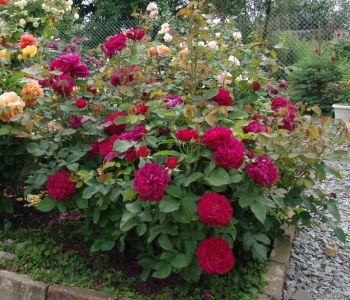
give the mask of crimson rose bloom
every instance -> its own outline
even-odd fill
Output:
[[[140,104],[133,107],[129,110],[129,111],[134,114],[137,115],[141,114],[142,115],[146,115],[147,111],[148,110],[150,106],[144,105],[145,104]]]
[[[170,182],[171,178],[168,173],[168,170],[164,167],[157,164],[150,163],[146,163],[142,168],[135,172],[135,178],[133,186],[134,189],[139,192],[139,199],[143,201],[147,200],[152,201],[160,202],[163,197],[165,193],[165,190]]]
[[[144,146],[141,146],[136,152],[139,157],[148,157],[148,156],[151,152],[151,151],[148,147]]]
[[[52,87],[54,91],[62,95],[69,95],[73,90],[73,88],[75,84],[75,82],[73,78],[66,74],[63,74],[54,79],[54,80],[52,84]]]
[[[175,169],[178,165],[178,158],[176,157],[169,157],[166,162],[166,166],[170,169]]]
[[[225,127],[215,126],[217,127],[211,128],[205,132],[202,139],[205,146],[210,147],[214,148],[213,149],[226,143],[233,137],[232,132],[229,128]]]
[[[46,186],[49,196],[54,199],[58,201],[68,201],[70,196],[75,193],[76,189],[75,185],[72,181],[71,183],[69,176],[69,172],[65,170],[60,170],[60,171],[51,175],[50,176],[46,184]]]
[[[254,91],[258,91],[259,90],[261,86],[260,83],[256,82],[255,81],[252,85],[252,87]]]
[[[226,168],[232,168],[239,169],[244,162],[244,154],[246,150],[242,142],[233,137],[231,137],[231,139],[227,142],[215,148],[213,154],[215,158],[215,164],[219,166],[222,166]]]
[[[80,109],[84,108],[87,104],[87,101],[85,99],[81,98],[79,99],[77,99],[76,102],[76,107]]]
[[[222,106],[226,106],[231,105],[233,101],[232,102],[232,98],[230,95],[229,91],[225,90],[226,89],[219,88],[218,93],[218,94],[210,99],[211,100],[215,101],[218,105]]]
[[[119,139],[122,140],[132,141],[139,142],[141,141],[146,133],[148,133],[148,131],[145,127],[144,125],[137,125],[131,130],[119,136]]]
[[[134,81],[134,73],[139,72],[140,70],[140,68],[136,66],[128,66],[130,67],[122,68],[119,70],[118,70],[116,74],[112,75],[111,80],[110,80],[112,85],[115,86],[125,85],[130,83]]]
[[[100,142],[97,140],[94,141],[94,142],[89,145],[93,148],[86,153],[91,157],[89,158],[92,158],[93,159],[98,152],[99,154],[99,148]]]
[[[175,95],[169,93],[165,96],[164,101],[165,104],[166,102],[166,108],[169,109],[174,107],[178,105],[179,104],[183,103],[183,99],[178,95],[175,94]]]
[[[136,152],[134,148],[135,147],[130,147],[127,151],[125,155],[125,159],[130,163],[134,162],[136,160],[137,156]]]
[[[206,193],[201,197],[197,207],[199,218],[202,222],[206,223],[215,227],[219,226],[224,226],[229,223],[230,219],[233,214],[233,210],[227,198],[226,197],[215,192],[209,192],[211,193]]]
[[[114,143],[118,138],[118,136],[116,135],[112,135],[110,138],[99,143],[98,148],[99,154],[103,157],[104,157],[108,154],[113,151],[113,147]]]
[[[142,40],[146,33],[146,31],[138,29],[130,29],[126,34],[126,36],[128,39],[136,41],[137,40]]]
[[[279,108],[284,108],[288,110],[288,113],[282,115],[283,119],[282,121],[284,125],[279,127],[287,130],[292,131],[294,130],[296,126],[294,120],[295,119],[297,114],[297,110],[293,103],[291,102],[287,99],[281,97],[277,97],[275,98],[274,98],[271,104],[272,109],[275,111],[275,117],[280,114],[279,110],[281,109]]]
[[[253,121],[247,125],[243,130],[244,130],[244,133],[254,132],[255,133],[259,133],[263,131],[267,133],[268,133],[268,128],[262,125],[260,122],[256,121]]]
[[[249,176],[257,181],[260,185],[264,186],[267,184],[271,185],[275,183],[279,176],[278,172],[273,162],[265,156],[259,156],[261,157],[257,157],[254,163],[247,164],[246,169],[247,172]]]
[[[109,126],[105,127],[104,126],[104,130],[111,132],[113,134],[120,134],[124,132],[125,132],[126,124],[121,124],[117,125],[112,121],[118,117],[122,116],[126,116],[127,115],[123,112],[115,112],[117,113],[113,113],[104,120],[104,123],[108,122],[112,122]]]
[[[212,275],[217,274],[223,274],[227,272],[231,269],[234,264],[234,259],[232,251],[228,242],[220,237],[211,237],[202,241],[197,249],[196,254],[199,260],[199,267],[203,270],[208,274]]]
[[[72,115],[71,117],[70,115],[69,122],[68,120],[70,128],[74,129],[78,129],[79,127],[83,127],[83,118],[82,116]]]
[[[188,142],[194,139],[196,143],[199,143],[199,137],[197,131],[193,129],[180,129],[176,134],[176,138],[180,141]]]
[[[119,34],[117,35],[112,37],[102,45],[101,44],[101,48],[105,54],[108,58],[111,58],[116,55],[117,51],[124,49],[126,46],[126,41],[127,39],[125,35],[123,34]]]

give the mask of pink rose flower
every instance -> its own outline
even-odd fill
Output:
[[[214,149],[226,143],[233,137],[232,132],[229,128],[225,127],[216,126],[216,127],[211,128],[205,132],[202,139],[205,146],[207,147],[211,147]]]
[[[62,201],[68,201],[70,197],[70,196],[74,194],[76,190],[75,184],[74,183],[70,181],[69,172],[65,170],[60,170],[60,171],[51,175],[50,176],[46,184],[46,186],[49,196],[59,202]]]
[[[231,270],[234,264],[234,259],[232,251],[228,242],[220,237],[210,237],[210,238],[203,240],[198,247],[196,251],[196,254],[199,260],[199,267],[203,270],[208,274],[212,275],[217,274],[222,274],[226,273]]]
[[[122,116],[126,116],[127,115],[123,112],[115,112],[117,113],[113,113],[104,120],[104,123],[109,122],[111,122],[110,126],[104,127],[104,130],[108,131],[113,134],[120,134],[124,132],[125,132],[126,124],[121,124],[117,125],[112,121],[118,117]]]
[[[256,182],[263,186],[267,184],[271,185],[275,183],[279,176],[278,172],[273,162],[265,156],[261,156],[256,158],[255,162],[248,164],[247,163],[246,170],[247,172],[250,177],[256,180]]]
[[[101,46],[101,48],[105,54],[108,58],[111,58],[116,55],[117,51],[119,51],[125,48],[126,46],[126,41],[127,39],[125,35],[123,34],[119,34],[117,35],[112,37]]]
[[[211,193],[206,193],[201,197],[197,207],[199,218],[202,222],[206,223],[215,227],[220,226],[224,226],[229,223],[231,218],[233,214],[233,210],[227,198],[226,197],[215,192],[209,192]]]
[[[159,202],[163,197],[165,193],[165,190],[171,181],[171,179],[166,168],[157,164],[150,163],[146,163],[142,168],[135,172],[135,178],[133,186],[134,189],[139,192],[139,199],[143,201],[147,200]]]
[[[215,164],[226,168],[232,168],[239,169],[244,162],[244,154],[246,150],[242,142],[233,137],[231,137],[231,139],[225,143],[215,148],[213,154],[215,158]]]
[[[52,87],[54,91],[62,95],[69,95],[73,90],[73,88],[75,84],[75,82],[73,78],[66,74],[63,74],[53,79],[52,86]]]

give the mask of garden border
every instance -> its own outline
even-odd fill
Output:
[[[63,299],[68,300],[134,300],[130,298],[120,298],[115,295],[83,288],[62,286],[53,284],[47,284],[40,282],[31,280],[28,276],[2,270],[0,270],[0,294],[3,300],[59,300]],[[290,252],[295,232],[294,228],[285,228],[284,240],[275,240],[273,248],[270,257],[272,262],[269,266],[265,276],[269,284],[265,289],[265,293],[259,295],[258,300],[281,300],[283,289],[290,256]]]

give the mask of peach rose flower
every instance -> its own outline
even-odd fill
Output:
[[[44,94],[43,90],[40,84],[35,80],[31,80],[30,82],[26,83],[21,92],[21,96],[31,96],[28,98],[29,97],[25,97],[25,104],[29,106],[32,106],[36,104],[37,102],[36,98],[38,97],[42,97]]]
[[[158,54],[157,47],[155,46],[152,47],[147,50],[148,55],[152,57],[157,55]]]
[[[164,45],[160,45],[162,46],[157,46],[157,51],[159,56],[169,56],[171,53],[171,49],[168,47]]]
[[[22,113],[25,105],[25,102],[21,100],[21,99],[16,93],[11,91],[12,92],[7,92],[1,95],[0,98],[0,119],[4,122],[8,121],[11,118],[15,115],[18,114]]]

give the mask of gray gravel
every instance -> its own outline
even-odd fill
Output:
[[[305,231],[296,235],[293,242],[293,247],[283,295],[283,300],[307,300],[311,299],[330,300],[350,300],[350,236],[348,236],[345,244],[338,240],[333,232],[328,226],[321,229],[314,227],[304,227]],[[336,193],[338,202],[338,206],[342,219],[338,226],[342,228],[346,234],[350,234],[350,164],[335,162],[330,162],[329,165],[340,172],[344,179],[340,180],[329,174],[326,181],[318,186],[327,194]],[[336,243],[338,250],[338,256],[333,258],[329,257],[324,254],[324,249],[326,243]],[[327,218],[332,216],[327,214]],[[346,150],[350,150],[349,146]]]

